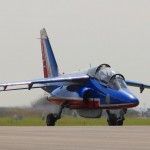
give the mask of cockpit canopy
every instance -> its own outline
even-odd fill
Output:
[[[103,64],[99,66],[96,68],[92,68],[94,69],[89,70],[88,74],[95,77],[96,80],[97,78],[97,80],[106,84],[108,84],[108,87],[114,89],[118,90],[122,88],[127,88],[126,84],[124,80],[125,80],[123,75],[122,75],[117,71],[116,71],[113,69],[107,64]]]
[[[110,81],[111,77],[115,75],[115,74],[119,74],[119,72],[118,72],[113,69],[109,67],[104,67],[100,68],[97,72],[96,70],[95,77],[95,78],[102,82],[108,83]]]

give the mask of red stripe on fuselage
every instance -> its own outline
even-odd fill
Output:
[[[120,104],[109,104],[101,105],[99,100],[90,100],[89,102],[85,103],[84,103],[82,99],[69,99],[68,102],[67,108],[74,109],[116,109],[129,108],[137,106],[140,103],[129,103],[127,104],[128,103]],[[55,104],[60,105],[67,99],[55,98],[50,98],[47,100]]]
[[[70,99],[72,100],[68,100],[67,107],[67,108],[74,109],[92,109],[93,108],[98,109],[100,106],[100,101],[92,100],[88,101],[90,102],[84,103],[83,100],[77,99]],[[66,99],[62,99],[58,98],[59,99],[55,98],[51,98],[47,100],[58,105],[62,104],[65,100]]]

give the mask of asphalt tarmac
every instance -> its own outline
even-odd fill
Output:
[[[67,127],[54,126],[56,127],[0,127],[0,150],[150,150],[150,127],[146,126],[147,127],[141,126],[136,126],[108,127],[99,126],[83,127],[71,127],[65,126]]]

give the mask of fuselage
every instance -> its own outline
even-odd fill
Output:
[[[59,83],[53,87],[55,88],[53,89],[45,89],[51,93],[48,97],[49,101],[59,105],[65,101],[69,102],[68,103],[67,107],[71,109],[116,109],[129,108],[137,106],[139,102],[138,98],[128,89],[125,83],[124,77],[122,75],[115,71],[111,68],[106,66],[102,66],[102,68],[95,67],[83,72],[84,73],[89,76],[88,82],[87,80],[86,83],[79,84],[65,85],[63,87],[63,83]]]

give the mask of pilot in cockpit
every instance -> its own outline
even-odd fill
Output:
[[[95,77],[98,81],[108,84],[108,87],[112,89],[119,90],[123,88],[127,88],[126,83],[125,83],[123,75],[119,74],[119,72],[114,70],[115,69],[113,69],[108,65],[100,65],[102,66],[98,67],[95,73]]]

